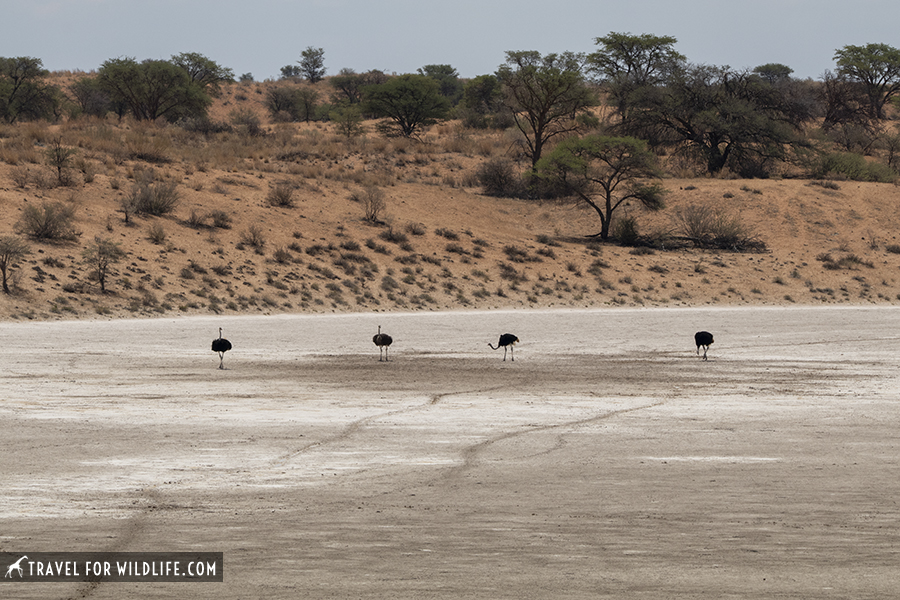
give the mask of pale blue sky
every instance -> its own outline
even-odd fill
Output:
[[[92,71],[108,59],[122,56],[165,59],[182,52],[198,52],[239,74],[251,72],[257,80],[279,77],[281,66],[295,64],[306,46],[323,47],[329,75],[345,66],[360,71],[376,68],[389,72],[412,72],[425,64],[452,64],[464,78],[494,72],[509,50],[537,50],[543,53],[566,51],[590,52],[595,49],[594,39],[611,31],[674,36],[679,40],[675,48],[693,62],[748,68],[775,61],[793,67],[796,76],[818,79],[827,70],[834,70],[834,50],[849,44],[883,43],[900,48],[900,3],[896,0],[517,0],[462,0],[438,2],[409,0],[0,0],[0,56],[31,56],[41,58],[46,69]]]

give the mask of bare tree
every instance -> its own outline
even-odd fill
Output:
[[[45,152],[49,166],[57,173],[57,182],[59,186],[66,186],[72,183],[71,170],[72,157],[77,153],[76,149],[72,148],[67,148],[62,145],[61,137],[55,137],[50,143]]]
[[[354,192],[349,199],[363,203],[365,215],[365,220],[375,223],[379,221],[380,216],[386,208],[386,204],[383,190],[375,186],[366,186],[360,193]]]
[[[97,236],[91,244],[83,251],[82,255],[85,262],[92,266],[95,270],[94,274],[100,284],[102,292],[105,292],[105,282],[111,265],[118,262],[125,257],[125,253],[121,248],[119,244],[109,239],[104,239]]]

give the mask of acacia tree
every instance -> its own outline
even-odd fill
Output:
[[[660,177],[655,155],[648,148],[644,141],[630,137],[614,137],[593,135],[582,138],[573,137],[565,140],[555,147],[551,153],[540,161],[537,166],[538,175],[563,188],[594,210],[601,219],[601,230],[597,235],[604,240],[609,238],[613,214],[625,201],[634,200],[650,210],[660,210],[663,206],[663,199],[666,191],[659,183],[647,183],[646,179]]]
[[[438,83],[433,79],[423,75],[405,74],[393,78],[382,84],[369,86],[364,89],[365,105],[368,111],[377,116],[389,119],[392,123],[379,128],[389,135],[400,135],[404,137],[415,137],[422,128],[433,124],[446,117],[450,107],[450,101],[441,95]]]
[[[168,61],[158,60],[146,60],[139,63],[132,57],[106,60],[98,71],[98,80],[102,89],[108,93],[113,101],[124,103],[137,120],[153,120],[163,118],[171,122],[183,117],[205,117],[212,100],[204,90],[204,85],[191,79],[191,75],[183,68]]]
[[[99,117],[105,116],[108,112],[114,108],[109,96],[101,87],[95,76],[83,76],[74,81],[68,88],[68,94],[73,101],[79,106],[83,114]]]
[[[459,79],[459,75],[456,69],[448,64],[431,64],[418,69],[418,73],[434,79],[439,84],[440,93],[450,101],[452,105],[456,105],[462,96],[463,84]]]
[[[363,73],[356,73],[353,69],[347,68],[342,68],[337,75],[331,77],[328,81],[331,86],[335,88],[333,99],[334,104],[346,103],[353,104],[358,104],[362,102],[363,94],[363,88],[370,85],[375,85],[385,83],[389,78],[381,71],[377,70],[373,70]]]
[[[281,79],[293,79],[301,77],[302,74],[300,66],[296,65],[286,65],[281,68]]]
[[[900,50],[885,44],[869,44],[865,46],[847,45],[835,52],[834,58],[838,64],[837,73],[854,81],[861,83],[864,87],[868,103],[869,117],[876,119],[884,119],[884,107],[900,90]]]
[[[632,119],[644,129],[656,129],[661,132],[659,143],[693,150],[702,156],[711,175],[728,166],[746,176],[757,174],[767,161],[784,159],[787,155],[787,149],[800,142],[798,134],[802,124],[811,117],[809,104],[785,92],[785,88],[769,84],[761,78],[744,71],[738,72],[726,67],[694,65],[677,71],[670,76],[664,89],[633,112]]]
[[[839,127],[860,127],[870,129],[873,123],[870,117],[869,103],[860,83],[842,75],[826,71],[822,80],[821,92],[824,108],[824,129],[829,130]]]
[[[10,294],[11,292],[8,281],[9,269],[30,253],[30,248],[26,242],[19,237],[12,235],[9,235],[0,237],[0,278],[2,278],[2,289],[4,293]]]
[[[329,112],[329,119],[334,124],[336,131],[350,139],[360,135],[364,132],[363,121],[363,117],[359,105],[346,104],[338,106]]]
[[[318,92],[309,86],[299,87],[292,84],[280,87],[272,88],[267,92],[265,103],[272,117],[281,120],[287,120],[295,122],[309,122],[314,119],[318,103]]]
[[[322,80],[326,73],[326,69],[324,65],[324,48],[314,48],[311,45],[301,52],[300,72],[310,83],[314,84]]]
[[[8,58],[0,57],[0,118],[9,123],[13,123],[21,119],[31,119],[52,118],[59,102],[58,88],[43,82],[48,73],[43,67],[41,58],[23,57]]]
[[[769,83],[775,85],[785,82],[789,82],[794,71],[791,67],[780,63],[769,63],[757,66],[751,71],[756,75],[760,77]]]
[[[586,59],[588,72],[594,74],[600,82],[604,84],[610,95],[611,102],[619,114],[623,124],[626,128],[631,108],[641,102],[642,97],[650,93],[665,81],[668,75],[685,61],[685,57],[673,49],[678,40],[671,36],[658,36],[647,34],[639,35],[611,32],[607,36],[595,38],[595,44],[601,47],[597,51],[588,55]]]
[[[464,86],[460,105],[457,110],[467,126],[477,128],[487,128],[497,121],[494,117],[502,110],[502,99],[500,82],[495,75],[480,75],[468,81]]]
[[[531,161],[533,169],[541,157],[544,148],[551,139],[584,129],[591,121],[588,114],[588,109],[598,104],[594,94],[587,86],[582,71],[583,56],[575,53],[549,54],[543,57],[536,51],[507,52],[506,64],[500,66],[496,73],[503,86],[504,104],[512,113],[517,128],[523,133],[526,149],[525,153]]]
[[[186,71],[192,83],[200,86],[204,91],[213,96],[218,96],[221,89],[221,84],[234,81],[234,74],[232,69],[223,67],[200,53],[182,53],[171,57],[171,63]]]

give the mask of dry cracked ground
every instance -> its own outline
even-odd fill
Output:
[[[172,319],[0,324],[0,451],[0,551],[222,551],[225,557],[225,583],[0,584],[0,594],[9,598],[568,598],[891,598],[900,584],[900,461],[899,310],[895,308],[704,308],[458,312],[378,315],[186,317]],[[512,362],[486,346],[508,330],[521,338]],[[234,345],[221,371],[209,346],[220,325]],[[380,362],[371,338],[379,325],[394,338],[389,362]],[[717,337],[706,362],[697,357],[692,335],[705,328]]]

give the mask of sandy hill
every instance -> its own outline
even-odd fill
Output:
[[[900,296],[900,243],[897,239],[900,188],[886,184],[839,182],[827,186],[805,180],[664,179],[669,194],[666,210],[651,215],[629,207],[644,232],[675,231],[675,216],[684,206],[711,206],[739,220],[767,246],[764,253],[739,253],[688,248],[646,250],[601,243],[584,236],[600,230],[596,215],[569,204],[484,197],[472,174],[483,161],[508,150],[511,134],[470,132],[453,123],[433,128],[422,141],[388,140],[371,131],[362,139],[346,141],[324,124],[277,124],[267,122],[261,106],[262,84],[235,84],[219,99],[213,114],[224,120],[237,106],[258,113],[267,135],[254,138],[238,131],[208,135],[152,125],[83,120],[57,125],[23,124],[0,131],[0,236],[12,233],[26,206],[57,202],[75,208],[75,241],[31,243],[32,254],[12,272],[15,294],[0,294],[0,319],[29,319],[247,313],[418,310],[525,307],[678,306],[748,304],[897,303]],[[125,223],[120,202],[151,169],[156,180],[174,183],[180,199],[174,212],[161,217],[138,216]],[[81,254],[96,235],[114,240],[127,256],[113,267],[103,294]],[[55,186],[43,153],[55,137],[76,150],[72,185]],[[361,197],[366,186],[378,186],[386,204],[378,223],[367,222]],[[275,207],[270,200],[278,186],[291,190],[293,206]]]

